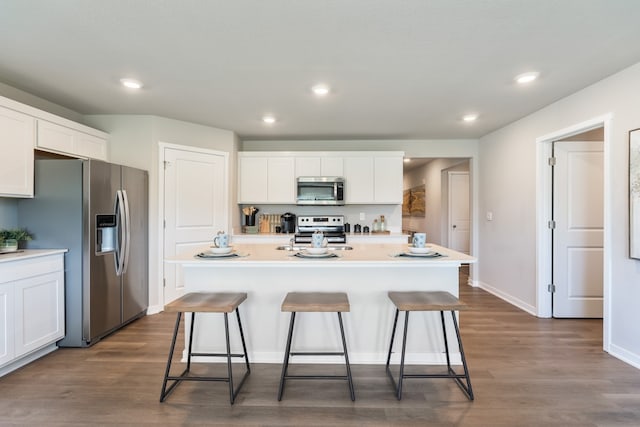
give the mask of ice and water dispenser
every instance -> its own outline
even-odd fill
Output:
[[[96,215],[96,254],[104,254],[114,252],[117,238],[117,217],[113,213],[108,215]]]

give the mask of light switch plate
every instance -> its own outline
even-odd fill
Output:
[[[359,216],[359,220],[362,221],[366,220],[365,213],[363,212],[361,212]]]

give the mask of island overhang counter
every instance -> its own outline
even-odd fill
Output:
[[[458,297],[459,266],[475,262],[474,257],[435,245],[430,245],[441,257],[428,258],[396,256],[407,251],[407,245],[389,244],[369,244],[353,245],[353,250],[335,250],[338,257],[323,259],[304,259],[293,255],[296,251],[278,250],[274,244],[234,245],[234,251],[241,256],[227,258],[205,259],[194,256],[205,248],[166,260],[180,265],[179,281],[183,283],[185,292],[247,292],[249,298],[239,307],[251,362],[261,363],[282,363],[290,314],[280,312],[281,303],[288,292],[346,292],[350,302],[350,312],[343,314],[350,360],[354,363],[382,364],[386,360],[395,308],[386,296],[389,291],[446,291]],[[439,314],[431,312],[412,314],[407,345],[407,363],[433,364],[446,364]],[[331,313],[306,313],[297,319],[293,347],[298,351],[334,351],[341,347],[336,316]],[[194,333],[194,347],[199,352],[221,352],[225,342],[222,316],[198,315]],[[342,363],[341,358],[330,356],[293,358],[294,363]],[[447,334],[450,344],[456,340],[451,319],[447,318]],[[397,334],[392,361],[397,358],[401,334]],[[455,348],[452,354],[453,362],[457,363],[460,357]],[[232,339],[232,347],[240,349],[240,341]]]

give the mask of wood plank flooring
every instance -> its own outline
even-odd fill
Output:
[[[474,426],[640,426],[640,371],[602,352],[602,322],[598,320],[570,320],[538,319],[481,290],[461,284],[461,299],[470,305],[472,309],[461,314],[461,328],[476,400],[470,403],[451,380],[406,380],[402,402],[396,400],[382,366],[353,365],[357,401],[350,402],[346,383],[335,381],[289,381],[282,403],[276,400],[280,365],[254,364],[252,373],[233,406],[229,405],[226,383],[183,383],[162,405],[158,400],[175,315],[160,314],[145,317],[88,349],[61,349],[19,370],[0,379],[0,425],[131,425],[150,424],[173,425],[206,425],[321,426],[332,425],[385,426],[389,425]],[[216,373],[225,366],[207,366],[203,369]],[[326,370],[328,366],[312,366],[309,368]]]

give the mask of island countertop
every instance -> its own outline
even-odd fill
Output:
[[[405,267],[409,264],[427,264],[434,267],[441,266],[456,266],[473,263],[477,260],[473,257],[435,244],[427,244],[434,251],[443,256],[437,257],[400,257],[396,255],[408,251],[408,244],[387,244],[373,243],[348,245],[354,249],[350,250],[329,249],[329,251],[339,256],[334,258],[300,258],[293,255],[298,251],[280,250],[275,248],[279,245],[264,243],[258,244],[233,244],[233,250],[241,256],[236,257],[206,258],[199,258],[194,255],[207,249],[207,247],[203,247],[166,260],[167,262],[200,267],[221,264],[227,266],[234,265],[246,267],[256,266],[265,267],[270,265],[278,267],[289,266],[294,267],[299,266],[346,267],[366,266],[373,268]]]

